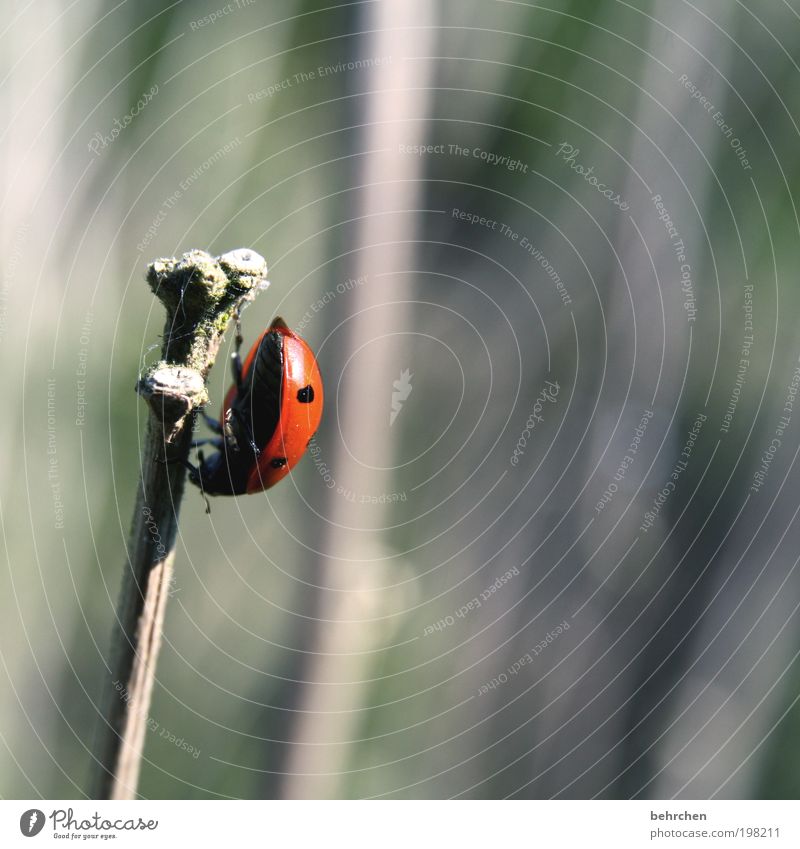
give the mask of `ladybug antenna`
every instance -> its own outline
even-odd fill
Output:
[[[191,464],[188,460],[184,460],[183,464],[189,471],[189,477],[199,488],[201,496],[204,500],[206,505],[205,513],[209,515],[211,511],[210,502],[204,488],[203,483],[202,476],[200,473],[200,468]],[[202,452],[198,451],[198,455],[202,456]]]

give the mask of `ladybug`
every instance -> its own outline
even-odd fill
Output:
[[[190,480],[207,495],[236,495],[259,492],[273,486],[286,476],[302,457],[320,422],[323,408],[323,385],[316,359],[308,344],[290,329],[281,317],[276,317],[252,347],[243,363],[238,352],[243,339],[237,329],[236,350],[232,357],[234,381],[224,400],[219,423],[204,414],[207,423],[218,434],[217,438],[198,441],[193,447],[210,442],[216,449],[207,459],[198,451],[199,467],[187,462]]]

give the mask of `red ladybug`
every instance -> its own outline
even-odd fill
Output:
[[[293,332],[280,317],[276,317],[250,350],[243,364],[239,356],[241,336],[237,333],[237,349],[232,359],[235,382],[228,392],[222,406],[220,423],[205,415],[207,423],[219,434],[219,438],[201,441],[213,444],[217,450],[207,459],[198,451],[199,468],[189,464],[191,481],[209,495],[235,495],[260,492],[273,486],[286,476],[302,457],[321,420],[323,405],[323,385],[316,359],[306,342]]]

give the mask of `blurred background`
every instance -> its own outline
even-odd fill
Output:
[[[0,378],[4,408],[0,462],[0,795],[83,798],[89,792],[99,703],[138,476],[146,409],[132,390],[141,367],[158,360],[164,313],[143,282],[147,263],[200,247],[215,254],[246,246],[267,257],[271,286],[242,316],[246,345],[279,313],[316,350],[326,386],[326,411],[312,451],[281,486],[260,495],[213,499],[209,516],[197,491],[187,492],[140,786],[142,797],[792,798],[800,795],[799,569],[800,334],[798,330],[800,17],[789,2],[437,0],[125,2],[9,2],[0,25],[0,259]],[[213,414],[231,380],[222,357],[210,377]]]

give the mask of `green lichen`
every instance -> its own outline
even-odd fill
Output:
[[[266,280],[267,265],[263,258],[252,250],[239,249],[216,257],[202,250],[191,250],[180,259],[168,258],[155,260],[148,268],[147,280],[153,292],[163,303],[167,312],[161,365],[177,365],[195,369],[205,377],[214,361],[221,338],[237,310],[268,284]]]

